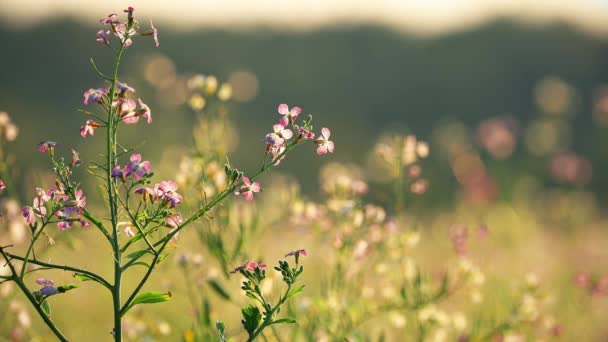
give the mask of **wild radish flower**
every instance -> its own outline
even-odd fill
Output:
[[[110,31],[99,30],[97,33],[96,40],[98,43],[105,44],[109,44]]]
[[[72,160],[71,165],[72,167],[79,166],[82,162],[79,156],[79,154],[74,148],[70,148],[70,150],[72,154]]]
[[[132,41],[131,37],[135,35],[137,32],[135,28],[129,28],[126,24],[122,23],[120,23],[115,26],[115,34],[121,41],[124,47],[128,47],[132,45]]]
[[[124,179],[125,178],[125,174],[121,167],[122,166],[116,165],[113,168],[111,173],[111,177],[116,178],[120,178]]]
[[[306,139],[309,140],[314,138],[314,132],[311,131],[304,128],[298,128],[298,133],[300,134],[300,138]]]
[[[118,15],[116,14],[109,14],[107,18],[99,20],[101,24],[106,25],[110,24],[111,25],[115,25],[120,23],[121,22],[117,20]]]
[[[142,195],[144,201],[151,200],[153,203],[156,197],[156,192],[154,189],[147,187],[139,187],[134,190],[135,193]]]
[[[38,151],[41,153],[49,152],[49,155],[53,155],[54,149],[57,145],[57,143],[52,141],[44,141],[38,144]]]
[[[85,196],[83,196],[83,191],[80,189],[75,192],[74,203],[74,205],[79,208],[84,208],[86,205],[87,201]]]
[[[84,105],[88,105],[90,102],[93,103],[100,103],[102,99],[103,96],[107,94],[108,90],[106,88],[102,88],[94,89],[92,88],[84,92]]]
[[[283,154],[286,148],[284,145],[272,145],[269,150],[270,154],[271,152],[272,160],[276,160],[273,166],[278,166],[283,159],[285,158],[285,154]],[[282,156],[279,158],[277,157]]]
[[[87,120],[83,126],[81,126],[80,130],[80,134],[84,139],[88,136],[93,136],[96,129],[100,127],[101,127],[101,125],[92,120]]]
[[[133,124],[139,122],[139,117],[135,111],[136,107],[135,101],[131,99],[120,98],[113,104],[118,106],[118,114],[125,124]]]
[[[135,89],[129,86],[125,83],[121,82],[117,82],[117,88],[122,92],[135,92]]]
[[[321,132],[321,136],[320,134],[315,141],[315,144],[319,145],[317,149],[317,154],[320,155],[324,155],[328,153],[333,153],[334,151],[334,142],[329,140],[330,134],[331,134],[329,129],[327,128],[322,128]]]
[[[264,269],[268,266],[267,265],[262,263],[251,262],[248,260],[241,265],[235,268],[234,270],[230,271],[231,275],[239,272],[243,270],[251,271],[255,271],[256,268]]]
[[[123,231],[127,236],[131,238],[135,236],[135,234],[131,228],[131,226],[128,226],[124,228]]]
[[[273,133],[267,134],[265,140],[267,144],[271,144],[277,146],[283,145],[285,141],[289,139],[293,136],[293,132],[285,127],[290,123],[287,117],[281,118],[277,124],[273,125]]]
[[[292,256],[296,256],[294,255],[298,254],[302,256],[307,256],[307,253],[305,249],[300,249],[298,250],[292,251],[286,254],[285,257]]]
[[[3,180],[0,177],[0,193],[2,193],[6,188],[6,186]]]
[[[147,119],[147,123],[150,124],[152,121],[151,111],[149,107],[138,98],[138,101],[141,108],[138,112],[138,116],[141,116]]]
[[[124,172],[126,177],[133,175],[136,180],[140,180],[146,174],[150,172],[151,168],[151,163],[148,161],[142,161],[142,158],[140,154],[136,153],[131,155],[130,159],[130,163],[125,166]]]
[[[183,223],[183,219],[181,213],[178,213],[171,215],[166,218],[165,225],[170,228],[176,228],[182,224]]]
[[[240,187],[240,189],[236,191],[235,190],[235,195],[243,195],[246,199],[248,201],[252,201],[253,199],[254,193],[260,192],[261,188],[258,182],[254,182],[252,183],[248,177],[243,177],[242,180],[244,185]]]
[[[123,12],[131,14],[134,12],[134,8],[130,6],[127,9],[123,10]]]
[[[165,204],[171,204],[172,207],[175,207],[180,204],[183,200],[182,196],[175,191],[178,189],[178,185],[172,181],[163,181],[155,185],[154,190],[156,197],[163,199],[165,202]]]
[[[278,113],[291,120],[291,122],[295,122],[298,116],[302,111],[300,107],[293,107],[290,111],[287,104],[280,104],[278,107]]]
[[[40,278],[36,280],[36,284],[43,286],[40,290],[40,293],[46,297],[53,295],[58,293],[57,289],[52,285],[54,285],[54,281],[45,279],[44,278]]]
[[[47,212],[46,208],[44,205],[45,200],[39,197],[35,197],[33,201],[33,206],[27,206],[22,208],[22,215],[25,219],[28,224],[32,224],[36,221],[36,217],[41,217],[46,216]]]

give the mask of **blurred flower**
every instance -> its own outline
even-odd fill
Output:
[[[57,143],[52,141],[44,141],[38,144],[38,151],[41,153],[43,153],[48,152],[51,156],[53,153],[54,149],[57,145]]]
[[[304,256],[307,256],[307,251],[304,249],[300,249],[298,250],[292,251],[286,254],[285,257],[291,256],[295,256],[297,254]]]
[[[97,31],[96,40],[98,43],[105,44],[109,44],[110,31],[108,30],[106,31],[102,30]]]
[[[513,119],[493,118],[484,121],[479,124],[477,131],[477,139],[480,145],[492,155],[496,158],[501,159],[507,158],[513,153],[516,144],[515,131],[515,125]]]
[[[171,215],[166,218],[165,225],[170,228],[176,228],[180,226],[183,222],[183,219],[181,213],[176,213]]]
[[[84,105],[88,105],[91,101],[91,103],[101,103],[102,97],[107,94],[108,90],[106,88],[102,88],[94,89],[92,88],[84,92]]]
[[[584,185],[590,182],[592,175],[592,167],[590,162],[585,158],[573,152],[567,151],[556,153],[552,158],[550,164],[550,169],[552,177],[557,181],[567,183],[578,185]]]
[[[52,285],[54,285],[54,281],[45,279],[44,278],[40,278],[36,280],[36,284],[43,286],[39,291],[40,291],[40,293],[46,297],[54,295],[58,293],[57,289]]]
[[[154,26],[151,19],[150,20],[150,25],[153,31],[153,38],[155,46],[155,47],[159,47],[158,32],[158,31]]]
[[[251,271],[251,272],[255,271],[256,268],[264,269],[268,266],[267,265],[262,263],[251,262],[248,260],[241,265],[230,271],[231,275],[239,272],[243,270]]]
[[[0,195],[6,188],[6,186],[3,180],[0,177]]]

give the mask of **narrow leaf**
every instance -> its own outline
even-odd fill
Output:
[[[211,288],[221,297],[226,300],[230,300],[230,295],[218,281],[214,279],[210,279],[208,282]]]

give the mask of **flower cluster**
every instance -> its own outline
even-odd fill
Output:
[[[229,272],[232,274],[238,273],[244,271],[254,272],[256,268],[262,269],[266,269],[267,265],[263,263],[252,262],[248,260],[246,260],[243,264],[237,267],[231,271]]]
[[[144,201],[149,201],[153,203],[160,201],[164,207],[168,206],[175,207],[183,202],[183,197],[177,192],[178,186],[176,182],[170,181],[162,181],[159,183],[155,184],[153,188],[147,187],[139,187],[134,190],[135,193],[142,195]],[[179,220],[176,216],[173,220]]]
[[[72,196],[68,195],[62,183],[58,183],[58,185],[53,187],[47,191],[41,188],[36,188],[35,195],[32,206],[26,206],[22,208],[22,214],[28,224],[33,225],[39,219],[47,223],[51,222],[51,217],[46,216],[50,211],[56,218],[57,228],[60,230],[66,230],[71,228],[74,222],[79,222],[82,227],[87,227],[91,224],[82,218],[82,214],[87,201],[81,189],[76,190]]]
[[[152,167],[150,161],[142,161],[142,157],[139,153],[135,153],[130,156],[130,162],[124,166],[124,170],[120,165],[116,165],[113,169],[111,175],[115,178],[119,178],[124,181],[127,177],[131,176],[138,181],[142,179],[146,174],[150,173]]]
[[[128,15],[127,21],[122,22],[118,19],[118,15],[113,13],[104,18],[103,18],[98,21],[103,25],[111,27],[107,30],[98,30],[96,37],[96,41],[101,44],[111,46],[110,38],[113,34],[117,38],[122,46],[125,47],[131,46],[133,42],[132,38],[137,35],[140,30],[139,23],[134,17],[134,7],[129,7],[123,11]],[[153,24],[151,20],[150,22],[151,30],[139,33],[142,36],[152,36],[156,47],[159,47],[158,35],[158,31]]]
[[[318,145],[317,150],[317,155],[324,155],[328,153],[333,153],[334,149],[334,142],[329,140],[331,134],[329,128],[322,128],[321,133],[315,140],[314,138],[315,134],[312,132],[311,117],[307,120],[303,121],[302,125],[296,124],[297,119],[302,112],[301,107],[294,107],[290,109],[287,104],[280,104],[278,107],[278,112],[281,116],[278,122],[273,125],[273,131],[265,136],[265,142],[267,146],[267,150],[271,155],[274,162],[274,166],[278,165],[285,155],[289,140],[294,136],[294,131],[298,132],[292,144],[296,144],[304,140],[310,140],[314,139],[314,143]]]
[[[4,138],[7,141],[13,141],[17,138],[19,131],[18,127],[12,122],[9,116],[6,112],[0,111],[0,137]]]
[[[44,297],[48,297],[57,294],[58,292],[57,288],[54,287],[54,281],[45,279],[44,278],[40,278],[36,280],[36,284],[43,286],[39,291]]]

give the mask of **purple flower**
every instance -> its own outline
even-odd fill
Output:
[[[71,221],[60,221],[57,223],[57,227],[58,229],[63,231],[67,230],[71,228],[73,224]]]
[[[314,138],[314,133],[304,128],[299,128],[298,131],[299,135],[300,133],[301,138],[309,140]]]
[[[102,88],[94,89],[92,88],[84,92],[84,105],[88,105],[90,103],[88,102],[96,103],[100,103],[103,96],[107,94],[108,90],[106,88]]]
[[[125,124],[133,124],[139,122],[139,117],[135,111],[136,107],[135,101],[131,99],[119,98],[114,105],[118,105],[118,110],[119,116]]]
[[[52,286],[54,285],[54,281],[45,279],[44,278],[40,278],[36,280],[36,282],[37,284],[43,286]]]
[[[139,187],[134,190],[134,194],[135,193],[142,195],[144,201],[146,201],[149,199],[153,202],[155,201],[156,197],[156,192],[154,189],[147,187]]]
[[[115,25],[120,23],[121,22],[117,20],[117,14],[109,14],[107,18],[99,20],[101,24],[106,25],[110,24],[111,25]]]
[[[120,91],[125,92],[135,92],[135,89],[129,86],[125,83],[121,82],[117,82],[117,87]]]
[[[334,151],[334,145],[333,141],[329,141],[330,134],[330,130],[327,128],[322,128],[321,135],[319,135],[315,141],[316,144],[319,145],[316,152],[319,155],[324,155],[328,153],[333,153]]]
[[[254,182],[252,183],[248,177],[243,177],[242,181],[244,185],[240,187],[240,189],[236,191],[235,192],[236,195],[243,195],[246,199],[248,201],[252,201],[253,199],[254,193],[261,191],[261,188],[258,182]]]
[[[159,47],[158,32],[158,31],[154,26],[152,22],[152,20],[150,20],[150,25],[153,31],[153,38],[155,45],[155,47]]]
[[[28,224],[32,224],[36,221],[36,217],[41,217],[46,216],[47,212],[46,208],[44,204],[46,200],[45,197],[35,197],[33,201],[33,206],[27,206],[22,208],[22,215],[25,219]]]
[[[127,9],[123,10],[123,12],[131,14],[134,12],[134,8],[130,6]]]
[[[300,107],[293,107],[290,111],[287,104],[280,104],[278,107],[278,113],[286,117],[292,121],[294,123],[298,116],[302,111]]]
[[[125,166],[124,172],[126,177],[133,175],[136,180],[140,180],[145,174],[150,172],[151,168],[151,163],[148,161],[142,161],[141,155],[136,153],[131,155],[130,159],[130,163]]]
[[[83,196],[83,191],[80,189],[78,189],[75,193],[74,202],[75,204],[74,205],[78,208],[84,208],[86,205],[87,201],[85,196]]]
[[[100,127],[101,127],[101,125],[92,120],[87,120],[84,125],[83,124],[80,128],[80,134],[84,139],[88,136],[93,136],[96,129]]]
[[[97,33],[96,40],[98,43],[105,44],[109,44],[110,31],[99,30]]]
[[[131,37],[135,35],[137,31],[133,28],[129,28],[127,24],[121,23],[120,23],[115,26],[115,34],[121,41],[124,47],[128,47],[132,45],[132,41]]]
[[[120,165],[115,165],[113,168],[111,173],[111,177],[116,178],[125,178],[125,174]]]
[[[44,278],[40,278],[36,280],[36,284],[43,286],[40,290],[41,294],[47,297],[58,293],[57,289],[52,285],[54,285],[54,281],[45,279]]]

